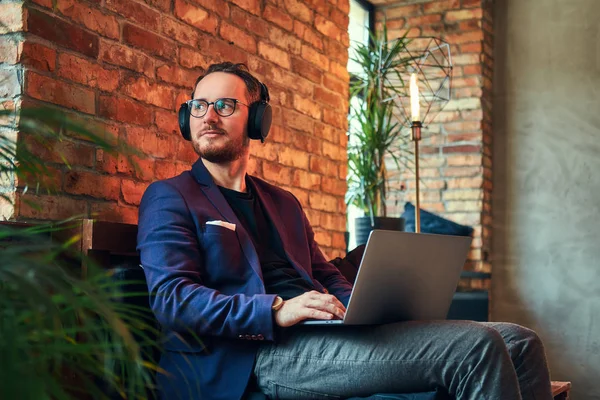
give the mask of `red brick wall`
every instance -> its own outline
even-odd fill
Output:
[[[2,35],[0,74],[15,78],[16,62],[24,69],[22,84],[14,84],[9,91],[0,93],[9,102],[20,98],[24,105],[54,104],[77,119],[137,147],[144,154],[136,160],[141,168],[136,172],[125,158],[108,156],[72,132],[66,132],[65,140],[53,144],[55,152],[33,146],[36,152],[46,158],[55,172],[53,180],[59,188],[56,194],[35,196],[30,191],[18,201],[14,217],[20,219],[58,219],[72,215],[97,213],[99,219],[136,222],[138,205],[143,191],[150,182],[169,177],[189,168],[197,158],[190,145],[179,137],[176,120],[176,108],[188,97],[195,79],[209,63],[228,60],[245,63],[269,86],[274,110],[274,125],[266,145],[253,144],[251,172],[292,191],[299,198],[316,230],[317,239],[329,256],[338,255],[344,250],[346,171],[346,145],[348,80],[347,65],[349,0],[330,1],[314,0],[234,0],[215,2],[210,0],[58,0],[36,0],[26,5],[23,12],[27,37],[21,49]],[[12,15],[3,10],[22,5],[18,2],[11,5],[2,4],[2,21],[7,23]],[[68,169],[56,155],[59,149],[73,167]],[[37,201],[41,206],[38,210],[26,204],[25,198]]]
[[[492,106],[492,80],[493,62],[492,55],[493,37],[491,1],[483,0],[387,1],[375,0],[377,27],[381,28],[385,16],[390,38],[397,38],[408,32],[408,36],[434,36],[442,38],[450,44],[453,63],[453,83],[452,100],[432,124],[424,130],[421,145],[421,200],[422,208],[439,213],[457,222],[475,227],[473,246],[465,269],[490,272],[491,230],[491,168],[492,132],[491,128]],[[388,202],[393,214],[394,207],[401,207],[406,200],[414,201],[414,175],[409,172],[402,174],[398,187],[403,184],[409,189]]]

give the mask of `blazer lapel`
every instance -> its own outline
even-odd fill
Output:
[[[249,235],[241,223],[225,198],[215,183],[210,174],[200,159],[192,166],[192,174],[200,185],[207,198],[223,217],[225,221],[232,223],[236,225],[235,231],[245,256],[250,265],[262,281],[263,277],[260,262],[255,248]]]

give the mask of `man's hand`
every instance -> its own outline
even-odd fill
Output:
[[[335,296],[328,294],[324,294],[313,290],[291,299],[284,302],[283,306],[274,313],[276,324],[282,327],[288,327],[307,319],[317,319],[326,320],[335,318],[338,319],[343,319],[346,310],[344,306]]]

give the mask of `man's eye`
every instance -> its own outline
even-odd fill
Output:
[[[202,102],[193,102],[193,108],[196,110],[202,111],[203,110],[206,108],[206,104]]]
[[[233,104],[230,103],[232,102],[226,101],[218,101],[216,104],[216,105],[219,110],[228,111],[232,109],[233,108]]]

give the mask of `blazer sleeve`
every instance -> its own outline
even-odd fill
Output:
[[[151,295],[151,307],[157,319],[163,328],[176,332],[236,338],[240,335],[250,335],[262,334],[266,340],[274,340],[274,325],[271,308],[275,296],[263,294],[253,295],[237,294],[229,296],[203,285],[202,269],[203,257],[192,213],[178,189],[166,182],[155,182],[148,187],[142,199],[139,210],[138,237],[138,248]]]
[[[352,286],[337,268],[332,264],[327,261],[314,238],[314,231],[303,210],[302,212],[304,225],[310,251],[312,272],[314,278],[318,280],[329,292],[335,296],[347,307],[352,290]]]

